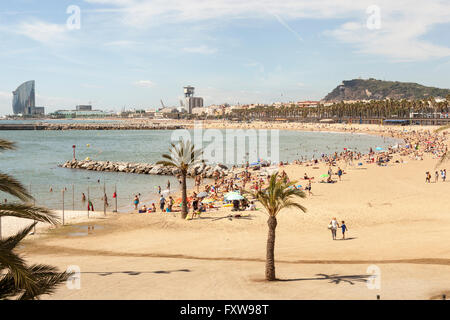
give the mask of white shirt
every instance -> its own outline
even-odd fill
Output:
[[[333,229],[337,229],[337,224],[338,224],[337,220],[333,219],[331,222],[332,227]]]

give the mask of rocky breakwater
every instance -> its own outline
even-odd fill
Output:
[[[178,175],[180,170],[171,168],[156,164],[137,163],[125,162],[96,161],[94,160],[72,160],[58,166],[63,168],[80,169],[93,171],[114,172],[157,175]],[[205,178],[212,178],[216,176],[225,176],[230,173],[226,165],[220,164],[212,166],[201,163],[192,168],[188,172],[188,176],[193,177],[197,175],[201,175]]]
[[[134,123],[128,122],[126,123],[69,123],[48,123],[42,124],[43,130],[170,130],[183,129],[185,126],[180,125],[145,123]]]

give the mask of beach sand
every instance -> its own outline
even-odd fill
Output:
[[[132,214],[108,214],[108,218],[78,224],[97,226],[88,234],[73,237],[75,226],[66,226],[46,231],[42,229],[37,236],[28,236],[20,250],[29,262],[43,262],[54,265],[64,270],[71,265],[79,266],[81,273],[81,289],[68,289],[64,284],[53,294],[42,299],[376,299],[377,294],[383,299],[424,299],[437,298],[450,290],[450,182],[425,183],[425,171],[433,171],[438,160],[426,153],[423,160],[413,160],[403,156],[404,163],[394,163],[399,154],[385,167],[368,164],[352,167],[341,166],[347,172],[337,184],[312,183],[313,195],[301,200],[308,211],[303,213],[293,209],[284,210],[279,214],[275,250],[277,276],[281,281],[264,282],[265,250],[267,235],[267,217],[262,209],[248,213],[248,217],[230,218],[230,207],[208,212],[197,219],[186,221],[170,213]],[[300,180],[304,173],[317,177],[329,168],[321,163],[316,168],[299,165],[290,165],[283,168],[292,180]],[[338,229],[338,240],[333,241],[327,226],[333,216],[345,221],[348,228],[347,240],[340,240],[341,234]],[[367,281],[371,275],[369,268],[380,270],[380,288],[368,288]],[[381,131],[382,127],[352,125],[361,132]],[[387,135],[404,127],[383,129]],[[339,130],[338,126],[329,125],[326,130]],[[429,126],[419,130],[433,130]]]

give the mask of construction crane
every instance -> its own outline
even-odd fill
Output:
[[[161,104],[163,109],[166,108],[161,98],[160,102],[161,100]]]

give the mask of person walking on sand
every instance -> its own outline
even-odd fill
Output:
[[[345,240],[345,233],[348,229],[345,224],[345,221],[342,221],[341,223],[342,237],[344,238],[341,238]]]
[[[335,240],[336,240],[337,227],[338,229],[339,227],[339,225],[336,219],[336,217],[333,217],[330,223],[329,227],[331,231],[332,235],[332,239]]]
[[[343,173],[342,169],[339,167],[338,168],[338,173],[339,181],[341,181],[341,177]]]
[[[306,188],[306,191],[307,189],[309,195],[312,195],[311,189],[312,189],[311,179],[309,179],[308,184]]]

